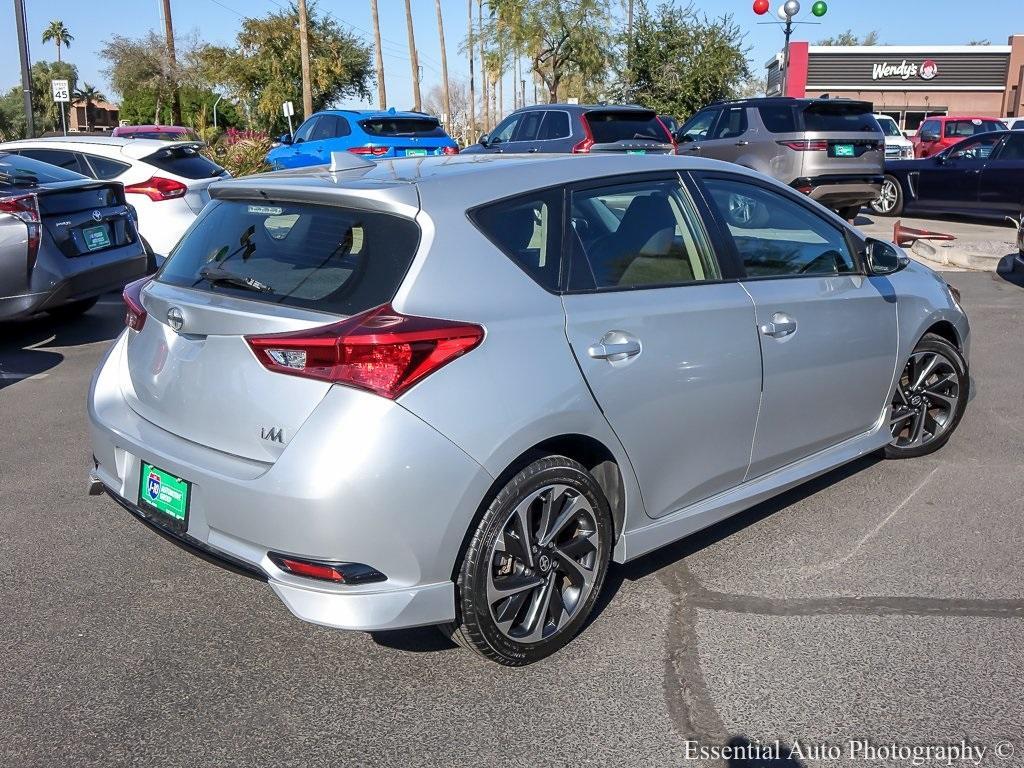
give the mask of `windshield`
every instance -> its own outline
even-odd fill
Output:
[[[86,179],[83,175],[49,164],[11,153],[0,152],[0,189],[15,187],[33,186],[57,182],[62,182]]]
[[[585,118],[589,126],[595,143],[602,144],[622,141],[645,140],[669,143],[670,137],[655,113],[641,110],[621,111],[600,110],[587,112]]]
[[[162,140],[169,141],[199,141],[199,137],[195,132],[189,131],[138,131],[123,135],[127,138],[141,138]]]
[[[886,117],[877,117],[877,121],[883,132],[887,136],[895,137],[902,136],[902,134],[896,122],[892,118]]]
[[[419,240],[419,227],[411,220],[387,214],[333,206],[263,200],[259,201],[217,201],[202,217],[176,247],[156,278],[161,282],[274,303],[346,315],[358,313],[392,300],[415,255]]]

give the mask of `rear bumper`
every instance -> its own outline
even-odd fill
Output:
[[[88,403],[91,443],[97,466],[93,474],[122,507],[167,538],[200,557],[264,581],[296,616],[306,621],[344,629],[379,630],[443,623],[455,617],[453,570],[467,530],[493,478],[452,443],[400,405],[361,391],[339,388],[331,390],[274,463],[257,462],[206,448],[170,433],[140,418],[126,403],[119,386],[127,331],[114,345],[94,377]],[[175,532],[138,508],[138,492],[142,460],[192,482],[187,533]],[[271,551],[317,560],[365,563],[386,575],[386,582],[347,585],[311,580],[281,571],[267,555]]]
[[[805,192],[812,199],[828,207],[838,208],[869,203],[879,196],[884,177],[880,175],[863,176],[829,175],[830,176],[807,177],[800,178],[792,182],[791,186]]]

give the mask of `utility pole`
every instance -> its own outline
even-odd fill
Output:
[[[467,0],[467,32],[466,45],[468,54],[469,72],[469,133],[466,138],[467,144],[476,140],[477,136],[475,93],[474,60],[473,29],[473,0]]]
[[[405,0],[405,4],[408,42],[410,53],[410,61],[413,85],[414,111],[418,112],[422,111],[420,84],[420,72],[418,56],[415,41],[411,9],[410,0]]]
[[[302,82],[303,114],[304,120],[313,114],[313,108],[310,77],[310,71],[308,37],[308,18],[306,0],[298,0],[299,30],[300,54]]]
[[[165,33],[165,42],[167,54],[168,70],[167,76],[172,86],[172,123],[177,126],[182,124],[180,97],[178,86],[176,63],[176,55],[170,4],[170,0],[163,0],[163,9]]]
[[[376,74],[378,93],[379,108],[383,111],[387,109],[387,100],[384,73],[384,68],[377,0],[370,0],[375,42],[375,54]]]
[[[443,89],[444,107],[449,131],[452,131],[454,127],[454,121],[451,108],[447,60],[441,5],[440,0],[435,0],[435,4],[440,42],[440,48],[442,69]]]
[[[26,138],[34,138],[34,124],[32,106],[32,85],[30,69],[30,60],[27,35],[27,24],[24,0],[14,0],[14,8],[16,21],[23,96],[23,105],[26,122]]]
[[[491,126],[490,114],[489,87],[489,73],[487,69],[484,51],[483,18],[483,0],[478,0],[478,40],[481,70],[482,88],[483,116],[484,131],[489,133]]]

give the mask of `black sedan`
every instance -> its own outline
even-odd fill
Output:
[[[929,158],[885,162],[886,173],[880,196],[870,206],[875,213],[895,216],[903,213],[954,214],[1001,220],[1008,218],[1019,219],[1024,213],[1024,131],[994,131],[973,136]]]

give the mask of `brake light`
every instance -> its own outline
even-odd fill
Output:
[[[125,186],[124,191],[129,194],[143,194],[153,201],[160,201],[179,198],[185,195],[187,191],[187,186],[179,181],[157,176],[153,176],[148,180]]]
[[[383,156],[389,151],[389,147],[377,146],[363,146],[359,147],[352,147],[348,149],[349,152],[356,155],[362,155]]]
[[[6,197],[0,197],[0,212],[14,216],[24,222],[27,228],[27,269],[30,273],[35,265],[37,259],[41,236],[41,218],[39,210],[37,196],[33,193]]]
[[[585,114],[581,118],[581,123],[584,130],[585,138],[572,147],[572,153],[578,154],[589,153],[592,147],[595,143],[592,132]]]
[[[142,305],[141,293],[146,284],[151,281],[153,277],[145,277],[128,284],[123,290],[122,297],[125,307],[125,326],[137,332],[142,330],[148,313]]]
[[[780,141],[776,142],[795,151],[827,151],[828,147],[828,140],[791,140],[787,141]]]
[[[484,337],[484,329],[476,324],[403,315],[386,304],[334,324],[296,332],[245,338],[257,357],[267,370],[361,388],[390,399],[396,399],[416,383],[479,345]]]
[[[446,146],[442,148],[442,155],[455,155],[459,154],[459,148],[457,147]]]

